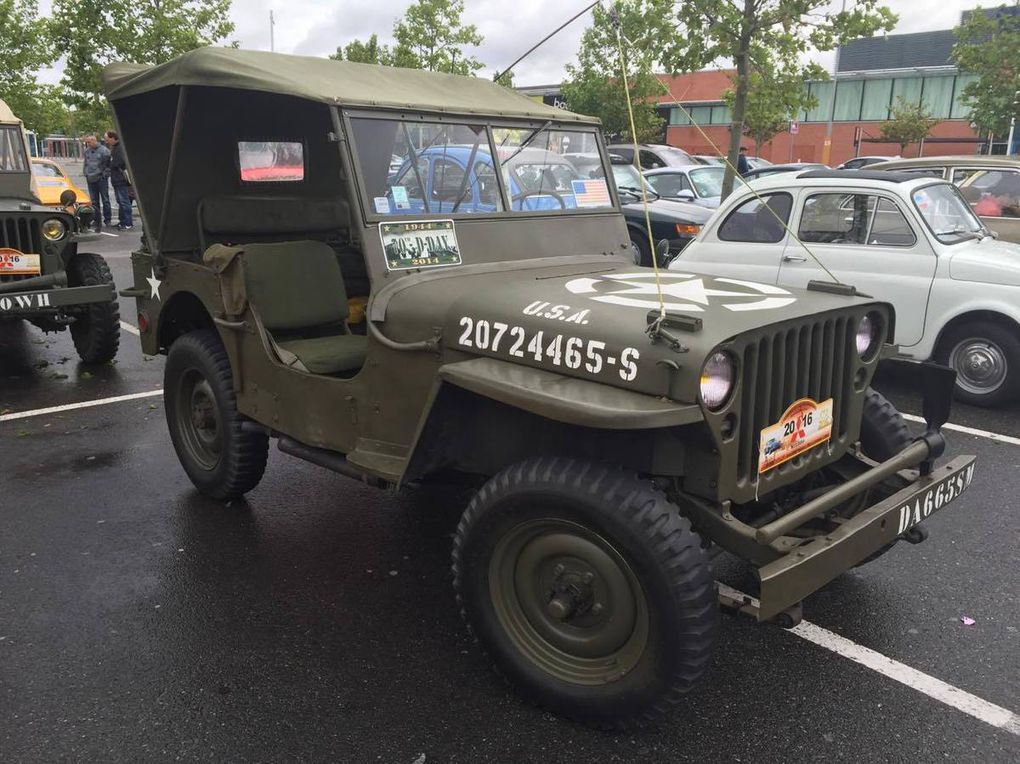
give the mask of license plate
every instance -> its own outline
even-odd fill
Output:
[[[788,407],[778,422],[761,430],[759,448],[759,475],[830,439],[832,427],[833,398],[819,403],[806,397],[797,401]]]
[[[379,228],[388,270],[400,270],[457,265],[461,265],[461,257],[453,220],[439,220],[435,221],[380,223]]]
[[[32,276],[41,274],[40,254],[27,254],[11,248],[0,248],[0,275],[23,275]]]
[[[899,506],[897,536],[923,521],[933,513],[941,509],[958,497],[971,485],[975,466],[973,460],[965,468],[948,476],[921,493],[916,494]]]

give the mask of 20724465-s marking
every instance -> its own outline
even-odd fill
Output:
[[[891,306],[830,283],[799,289],[637,268],[597,120],[534,102],[482,79],[372,66],[251,51],[205,48],[156,67],[114,64],[103,75],[140,199],[147,237],[132,259],[140,341],[146,354],[166,353],[165,410],[173,443],[185,471],[201,492],[223,501],[257,489],[271,439],[285,453],[380,488],[455,480],[475,491],[456,531],[452,555],[455,591],[468,626],[502,672],[524,696],[568,717],[603,726],[628,726],[662,718],[704,677],[712,660],[721,603],[764,620],[795,624],[803,600],[842,572],[923,535],[915,520],[957,501],[973,475],[972,456],[941,462],[954,373],[931,363],[917,368],[925,394],[926,432],[915,439],[891,404],[869,387],[880,357],[892,351],[896,318]],[[746,562],[762,580],[760,607],[718,598],[707,550],[713,543]],[[558,150],[567,144],[584,149],[584,168]]]

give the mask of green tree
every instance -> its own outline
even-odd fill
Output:
[[[907,145],[914,143],[918,143],[927,137],[930,131],[940,120],[931,115],[922,104],[909,102],[900,95],[891,109],[890,119],[882,123],[880,134],[882,140],[899,145],[901,155],[905,152]]]
[[[345,60],[358,63],[392,65],[393,55],[388,46],[379,43],[377,34],[372,34],[365,43],[357,39],[342,47],[338,46],[335,53],[328,57],[334,60]]]
[[[831,12],[829,0],[704,0],[675,4],[669,0],[656,0],[662,4],[662,12],[673,19],[674,27],[670,34],[661,36],[662,49],[658,60],[672,72],[696,71],[722,59],[732,61],[736,69],[733,79],[732,115],[730,142],[727,153],[731,164],[735,166],[743,133],[753,73],[758,72],[765,79],[769,73],[786,81],[807,80],[803,57],[811,51],[827,51],[848,40],[866,36],[894,27],[897,17],[877,0],[850,0],[841,12]],[[732,190],[733,168],[727,167],[723,188],[724,197]]]
[[[42,88],[38,85],[35,75],[38,69],[52,62],[55,57],[47,35],[45,22],[39,19],[36,0],[0,0],[0,97],[25,123],[28,128],[41,133],[47,130],[38,103],[44,96]]]
[[[50,25],[51,36],[56,46],[66,54],[66,63],[61,83],[66,103],[75,108],[76,128],[95,130],[111,124],[109,109],[102,92],[100,74],[103,66],[114,61],[154,64],[163,63],[189,50],[223,41],[234,31],[234,25],[229,19],[230,0],[55,0]]]
[[[479,46],[483,39],[474,25],[464,25],[461,19],[464,9],[464,0],[418,0],[407,9],[404,17],[395,21],[392,33],[397,43],[393,51],[393,66],[466,75],[472,74],[482,68],[483,64],[473,57],[464,53],[463,46]]]
[[[964,86],[961,94],[970,111],[970,118],[982,132],[989,132],[1001,136],[1007,134],[1011,117],[1020,117],[1017,101],[1017,92],[1020,88],[1020,2],[1014,2],[1012,6],[1001,5],[996,11],[986,12],[979,8],[972,12],[956,30],[957,42],[953,49],[953,60],[963,72],[976,75],[979,79]]]
[[[755,153],[759,155],[761,145],[770,141],[777,134],[787,129],[791,120],[795,120],[800,113],[815,107],[818,102],[805,85],[806,79],[814,81],[829,79],[826,71],[816,64],[810,64],[795,78],[785,77],[778,73],[763,73],[755,70],[750,73],[750,86],[745,109],[743,133],[755,141]],[[723,98],[732,111],[735,93],[732,88],[723,93]]]
[[[609,12],[599,5],[593,9],[593,23],[583,33],[576,65],[567,65],[568,80],[563,84],[563,96],[572,111],[598,117],[606,133],[614,139],[645,141],[654,140],[662,133],[663,121],[656,111],[656,98],[664,92],[653,72],[655,60],[653,42],[661,11],[658,0],[616,0]],[[627,79],[633,110],[636,136],[632,134],[617,35],[617,21],[620,33],[626,40],[623,45]]]

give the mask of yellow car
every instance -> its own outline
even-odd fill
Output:
[[[60,197],[64,191],[69,190],[75,194],[76,204],[90,204],[91,200],[87,192],[79,187],[73,182],[60,165],[51,160],[40,158],[31,158],[32,173],[35,177],[41,204],[62,207]]]

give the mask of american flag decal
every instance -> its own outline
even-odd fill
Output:
[[[610,206],[611,202],[606,181],[602,179],[586,179],[582,180],[572,180],[571,183],[576,202],[578,207],[593,207]]]

